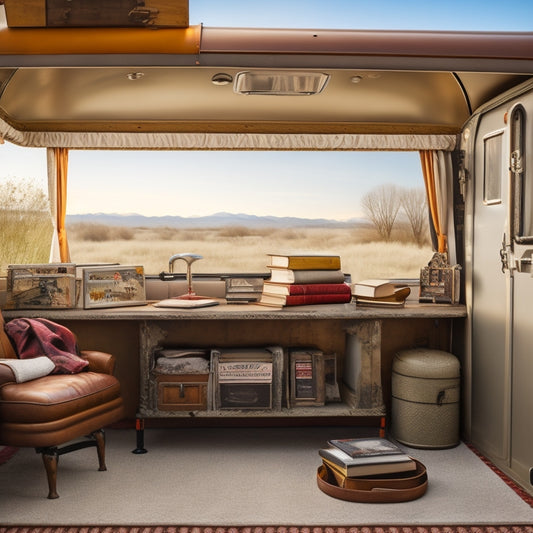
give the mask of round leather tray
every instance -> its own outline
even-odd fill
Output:
[[[367,503],[392,503],[409,501],[419,498],[426,492],[428,481],[426,468],[422,463],[415,459],[417,468],[414,474],[403,477],[385,477],[351,478],[356,488],[343,488],[338,485],[334,476],[324,464],[319,467],[317,473],[317,483],[320,490],[332,497],[348,501]]]

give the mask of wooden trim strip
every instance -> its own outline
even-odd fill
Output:
[[[201,26],[197,25],[186,28],[161,28],[157,29],[143,28],[23,28],[11,29],[7,28],[0,30],[0,55],[31,55],[40,56],[44,55],[113,54],[168,54],[191,55],[199,53],[200,46]]]

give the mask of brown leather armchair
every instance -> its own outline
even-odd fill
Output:
[[[0,444],[15,447],[34,447],[42,456],[47,475],[50,499],[59,498],[56,487],[58,457],[65,453],[90,446],[96,446],[99,462],[99,470],[106,470],[105,457],[105,440],[102,428],[123,418],[124,414],[119,381],[112,375],[116,359],[110,354],[94,351],[82,351],[81,356],[89,361],[88,370],[75,374],[54,374],[18,383],[11,367],[0,362]],[[4,327],[4,320],[0,312],[0,358],[18,358]]]

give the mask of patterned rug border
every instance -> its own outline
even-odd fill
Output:
[[[505,482],[507,486],[513,490],[523,500],[531,507],[533,507],[533,495],[531,495],[524,489],[513,480],[504,472],[497,467],[491,460],[486,457],[473,446],[469,443],[465,443],[472,452],[476,454],[477,457]]]
[[[441,525],[431,526],[346,526],[342,527],[332,526],[239,526],[235,527],[229,526],[94,526],[74,527],[48,526],[38,527],[26,526],[0,527],[0,533],[533,533],[533,526],[525,525],[461,525],[445,526]]]

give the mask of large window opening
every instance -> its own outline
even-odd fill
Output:
[[[148,275],[168,271],[168,261],[173,254],[188,252],[202,255],[203,259],[194,263],[194,273],[267,273],[267,253],[298,249],[336,252],[341,256],[343,269],[354,281],[370,277],[417,278],[421,269],[432,256],[424,187],[418,152],[414,152],[182,151],[70,151],[69,155],[67,229],[71,259],[77,263],[114,262],[143,265]]]
[[[7,144],[0,146],[0,220],[1,235],[0,242],[0,277],[6,276],[8,264],[48,263],[50,255],[50,246],[53,230],[48,198],[46,150],[37,148],[24,148]]]

